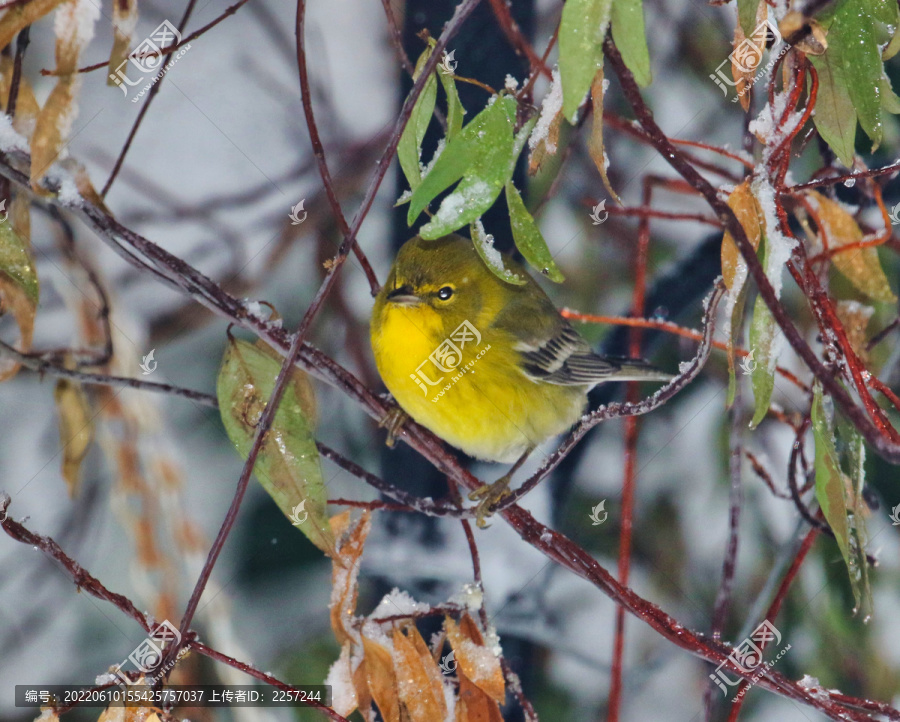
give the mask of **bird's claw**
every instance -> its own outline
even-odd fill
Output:
[[[496,506],[510,495],[509,486],[510,481],[509,474],[490,484],[485,484],[470,493],[467,497],[472,501],[479,501],[476,510],[476,522],[478,527],[483,529],[488,527],[487,518],[491,516]]]
[[[409,418],[405,411],[398,407],[393,409],[386,414],[379,423],[380,427],[386,428],[388,432],[385,444],[390,448],[393,448],[400,430]]]

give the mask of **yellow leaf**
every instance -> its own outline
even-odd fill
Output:
[[[367,509],[356,524],[345,536],[338,540],[333,558],[332,589],[330,607],[331,624],[337,640],[340,644],[353,643],[355,638],[352,623],[356,608],[358,593],[358,575],[366,538],[371,528],[369,513]]]
[[[395,629],[393,634],[394,662],[398,683],[399,698],[406,709],[409,722],[430,722],[446,719],[446,705],[443,693],[443,685],[436,664],[429,653],[423,658],[417,645],[413,640],[415,636],[424,643],[414,625],[409,626],[410,638],[399,629]],[[428,663],[433,669],[431,673],[427,667]]]
[[[603,132],[603,99],[606,85],[602,64],[598,69],[591,86],[591,94],[593,114],[592,129],[588,145],[590,155],[599,171],[605,187],[615,201],[621,205],[621,200],[612,188],[607,175],[608,167],[608,160],[604,149]]]
[[[449,617],[445,618],[445,630],[460,671],[487,695],[500,704],[505,701],[505,684],[499,660],[492,650],[485,646],[481,633],[474,620],[466,613],[461,619],[459,626]]]
[[[892,291],[882,268],[876,247],[861,248],[855,247],[842,252],[836,253],[830,257],[834,267],[854,285],[858,290],[873,300],[888,303],[896,302],[896,297]],[[831,250],[862,242],[864,238],[864,234],[851,214],[838,203],[812,190],[809,195],[816,205],[823,228],[819,229],[820,235],[824,234],[823,245]]]
[[[70,497],[74,497],[78,490],[80,479],[80,467],[89,449],[93,436],[92,409],[80,385],[67,379],[60,379],[56,385],[54,396],[59,416],[60,441],[62,445],[62,474],[68,488]]]
[[[400,710],[396,676],[392,659],[390,652],[382,645],[363,636],[362,643],[364,651],[366,668],[366,681],[370,692],[380,712],[384,722],[400,722]]]

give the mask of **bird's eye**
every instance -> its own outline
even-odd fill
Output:
[[[446,301],[450,299],[454,292],[453,288],[449,286],[445,286],[440,288],[437,294],[439,299]]]

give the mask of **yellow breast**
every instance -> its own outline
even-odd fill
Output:
[[[400,406],[416,421],[452,445],[477,458],[512,463],[525,451],[566,430],[582,413],[586,400],[585,389],[532,382],[519,371],[517,355],[510,340],[468,321],[447,329],[440,315],[430,306],[400,307],[387,303],[377,305],[371,328],[372,344],[377,367],[386,386]]]

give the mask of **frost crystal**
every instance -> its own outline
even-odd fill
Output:
[[[529,148],[533,150],[543,139],[546,151],[551,154],[555,153],[557,149],[556,144],[549,141],[548,133],[552,122],[555,117],[562,110],[563,102],[562,87],[558,69],[554,69],[552,73],[552,82],[549,90],[542,103],[540,116],[528,141]]]

